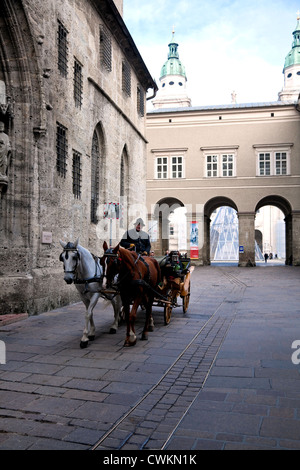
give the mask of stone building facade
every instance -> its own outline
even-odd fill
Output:
[[[122,0],[26,0],[3,0],[0,5],[0,118],[10,144],[10,152],[4,178],[0,179],[1,194],[0,207],[0,314],[25,311],[33,314],[76,300],[75,289],[64,284],[62,266],[58,259],[61,249],[59,239],[74,241],[78,236],[81,244],[96,254],[102,254],[103,232],[98,230],[103,215],[102,207],[105,202],[119,202],[120,196],[126,196],[128,204],[146,203],[145,179],[146,175],[145,105],[147,90],[153,97],[156,87],[122,18],[123,4]]]
[[[183,106],[174,96],[172,102],[169,97],[160,90],[157,95],[161,98],[158,107],[155,99],[154,109],[147,113],[148,160],[147,181],[147,198],[149,227],[152,232],[153,248],[158,255],[169,249],[169,222],[175,209],[183,206],[186,210],[186,251],[200,264],[210,264],[210,217],[217,208],[228,205],[237,211],[239,226],[239,266],[255,265],[255,213],[262,207],[272,205],[280,209],[284,214],[285,222],[286,262],[300,266],[300,102],[299,98],[300,86],[299,54],[300,50],[300,20],[298,16],[292,49],[285,61],[284,72],[284,86],[277,101],[266,103],[254,103],[207,106]],[[174,87],[174,75],[170,72],[170,88]],[[169,59],[173,61],[180,59],[173,56]],[[163,75],[164,84],[169,78]],[[196,238],[193,231],[197,231]]]

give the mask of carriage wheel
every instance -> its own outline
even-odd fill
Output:
[[[165,304],[164,307],[164,319],[165,325],[168,325],[170,323],[172,310],[172,304]],[[172,291],[171,289],[167,291],[166,296],[168,301],[171,302],[172,302]]]
[[[183,297],[183,313],[185,314],[187,312],[190,298],[190,285],[189,283],[188,291],[187,295]]]

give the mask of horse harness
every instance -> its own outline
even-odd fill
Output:
[[[149,283],[150,283],[150,272],[149,265],[142,256],[140,252],[134,264],[137,265],[137,264],[139,260],[143,262],[147,269],[147,275],[145,279],[144,280]],[[141,280],[142,278],[142,276],[140,271],[138,269],[138,271],[140,278]]]
[[[95,273],[93,277],[86,279],[81,279],[76,276],[74,280],[73,279],[74,284],[86,284],[85,293],[88,291],[88,287],[87,289],[89,283],[98,282],[98,283],[102,281],[104,275],[98,276],[97,275],[99,264],[98,265],[99,257],[91,253],[95,263]],[[63,251],[64,252],[66,252],[66,259],[68,259],[68,252],[71,251],[76,251],[77,256],[76,257],[76,263],[74,269],[71,271],[63,271],[66,273],[70,273],[76,275],[77,268],[78,266],[78,262],[80,259],[80,254],[78,250],[73,243],[70,242],[69,241]],[[62,252],[59,259],[63,262],[62,256]]]
[[[150,283],[150,278],[151,278],[149,265],[142,256],[142,255],[140,252],[134,262],[134,265],[138,265],[137,264],[139,260],[143,262],[147,269],[147,274],[144,280],[142,281],[148,285],[149,281]],[[109,257],[115,258],[114,262],[118,263],[118,256],[117,254],[113,254],[111,249],[108,249],[105,255]],[[120,285],[125,278],[130,274],[129,270],[121,279],[119,279],[117,284]],[[142,275],[139,269],[138,271],[140,279],[141,280],[135,280],[131,282],[135,283],[139,283],[141,284],[142,279]],[[130,273],[133,275],[134,273],[135,272]]]

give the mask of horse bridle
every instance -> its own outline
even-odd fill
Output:
[[[68,252],[73,251],[74,253],[75,251],[77,255],[76,258],[76,263],[74,269],[71,271],[67,270],[66,271],[64,267],[64,273],[76,274],[75,273],[77,269],[78,263],[78,262],[80,258],[80,254],[76,248],[68,248],[66,247],[60,255],[59,260],[63,262],[64,260],[62,256],[64,252],[65,254],[66,252],[66,259],[68,259]]]
[[[103,279],[103,275],[101,276],[97,276],[98,265],[97,264],[97,257],[91,253],[94,259],[95,263],[95,273],[93,277],[86,279],[80,279],[76,276],[74,280],[73,279],[74,284],[86,284],[94,282],[99,282]],[[69,246],[65,247],[59,258],[61,260],[59,261],[64,261],[62,255],[65,251],[66,253],[66,259],[68,259],[68,253],[69,251],[76,252],[77,256],[76,257],[76,263],[73,270],[65,270],[65,267],[64,269],[64,273],[70,274],[74,274],[75,275],[77,270],[79,259],[80,261],[80,254],[77,248],[73,247],[67,247]]]

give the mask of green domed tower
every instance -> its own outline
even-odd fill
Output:
[[[300,91],[300,12],[298,12],[297,17],[297,24],[293,34],[294,39],[292,44],[292,48],[286,57],[283,71],[284,75],[284,86],[282,90],[278,95],[280,101],[297,101]]]
[[[162,67],[159,80],[161,85],[156,97],[152,102],[155,109],[156,108],[163,108],[186,107],[191,106],[191,101],[187,94],[186,86],[187,80],[185,68],[179,58],[178,47],[178,43],[174,40],[175,33],[173,28],[171,43],[168,44],[169,49],[168,58]]]

